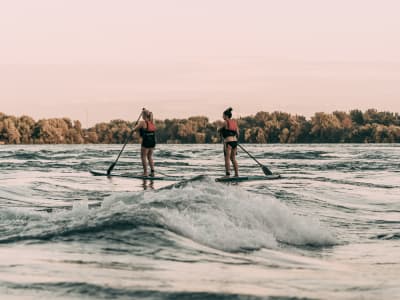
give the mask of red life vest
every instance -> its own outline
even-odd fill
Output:
[[[227,124],[227,128],[226,128],[227,130],[237,132],[237,128],[238,128],[236,120],[230,119],[228,119],[226,120]]]
[[[154,123],[150,121],[146,121],[146,128],[147,126],[146,131],[149,132],[155,132],[156,130],[156,128],[154,124],[152,124]]]
[[[146,125],[146,128],[140,128],[139,133],[140,131],[140,136],[143,138],[145,138],[149,136],[154,136],[156,129],[155,125],[150,121],[145,121]]]
[[[237,130],[238,128],[237,123],[235,120],[231,119],[227,119],[226,122],[226,127],[222,129],[221,133],[224,138],[232,136],[237,136]]]

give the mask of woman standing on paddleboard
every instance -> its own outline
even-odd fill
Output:
[[[155,134],[156,128],[153,122],[153,113],[148,110],[143,109],[142,116],[142,120],[135,126],[134,131],[139,130],[140,135],[142,139],[141,148],[141,159],[143,167],[143,176],[149,176],[148,172],[147,163],[147,159],[150,166],[150,176],[154,176],[154,168],[153,153],[156,143]]]
[[[237,147],[238,143],[239,129],[236,120],[232,119],[232,108],[228,108],[223,112],[224,126],[218,129],[224,140],[224,146],[225,164],[226,176],[229,177],[230,175],[230,161],[232,162],[234,169],[235,177],[239,177],[238,170],[238,165],[236,159]]]

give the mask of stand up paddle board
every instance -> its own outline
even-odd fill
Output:
[[[129,178],[133,179],[152,180],[156,180],[175,181],[179,181],[185,178],[182,177],[166,176],[144,176],[139,174],[129,173],[120,173],[116,172],[116,173],[107,174],[107,172],[102,170],[90,170],[90,173],[95,176],[119,177]]]
[[[249,176],[229,177],[220,177],[215,179],[216,182],[233,182],[252,181],[272,180],[273,180],[282,178],[281,177],[280,173],[275,175],[259,176]]]

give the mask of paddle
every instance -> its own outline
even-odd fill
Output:
[[[124,144],[115,161],[110,166],[107,171],[107,175],[110,175],[111,172],[117,163],[128,142],[133,133],[133,130],[130,135],[127,136],[124,142]],[[134,126],[135,128],[138,123],[142,115],[145,108],[143,108],[142,111],[139,116]]]
[[[273,175],[273,174],[269,169],[267,166],[263,165],[252,155],[240,144],[237,145],[246,153],[261,167],[264,174],[267,175]]]

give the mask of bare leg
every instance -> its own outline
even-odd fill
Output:
[[[154,166],[153,155],[152,157],[154,148],[150,148],[152,149],[148,149],[147,156],[147,158],[149,162],[151,173],[151,175],[154,175]]]
[[[235,148],[236,149],[232,149],[230,158],[232,162],[234,168],[235,176],[236,177],[238,177],[239,176],[238,171],[238,164],[236,158],[237,149]]]
[[[147,157],[148,149],[147,149],[143,147],[141,147],[141,158],[143,169],[143,176],[148,176],[147,167],[147,163],[146,159]]]
[[[230,145],[225,145],[225,164],[226,176],[229,176],[230,174],[230,161],[231,153],[232,149]]]

